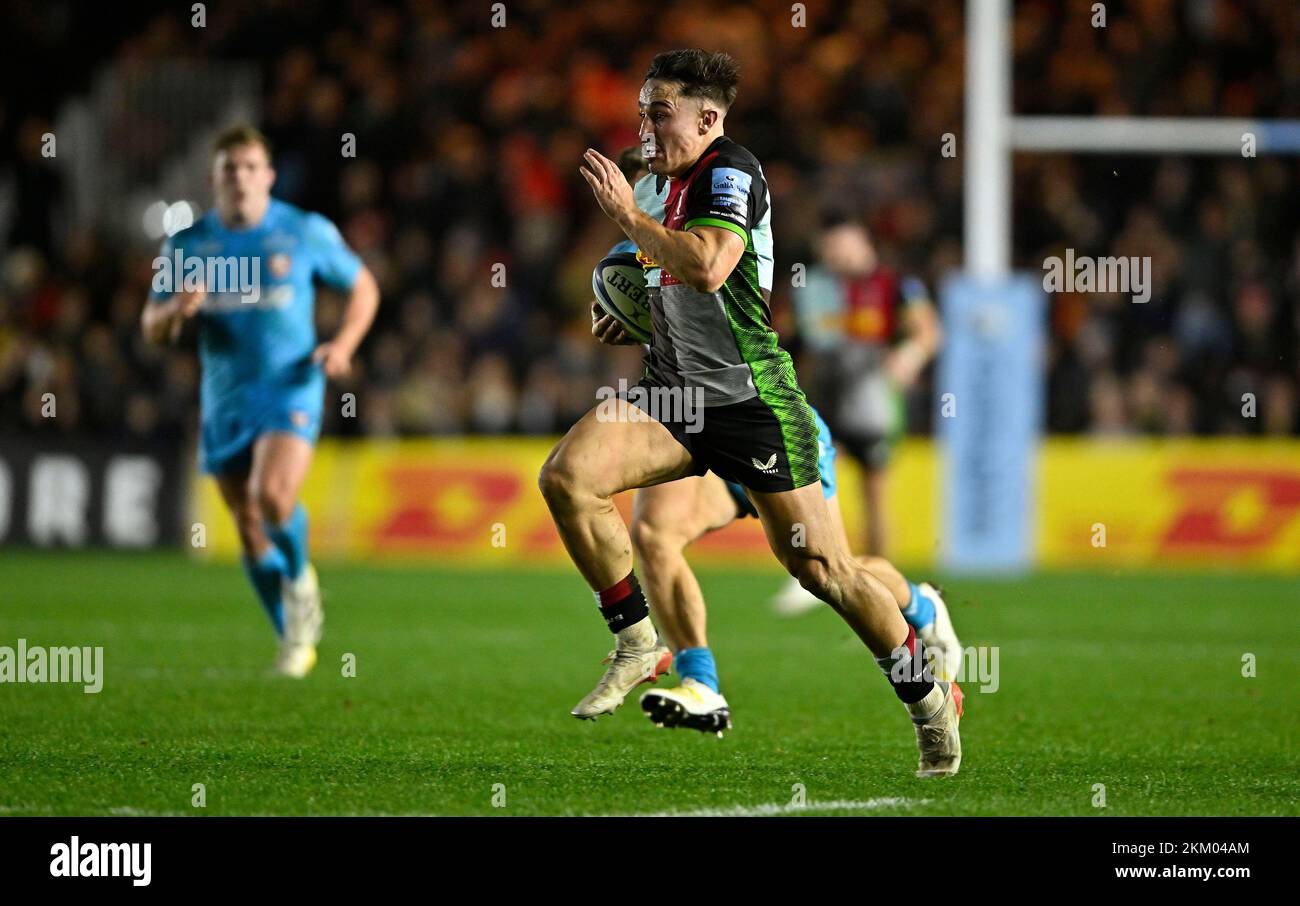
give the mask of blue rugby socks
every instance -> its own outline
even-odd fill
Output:
[[[719,692],[719,684],[716,666],[710,647],[697,647],[678,650],[675,656],[675,668],[681,679],[692,679],[710,688],[715,693]]]
[[[276,546],[272,544],[256,561],[245,553],[241,558],[246,573],[263,607],[271,621],[277,634],[282,636],[284,631],[283,603],[281,596],[282,580],[286,573],[286,564],[284,556]]]
[[[266,525],[267,536],[283,556],[285,563],[285,571],[290,580],[297,579],[308,562],[307,549],[308,521],[305,509],[300,502],[295,507],[289,518],[281,526]]]
[[[908,582],[910,597],[908,606],[901,612],[909,625],[916,629],[923,629],[930,625],[935,619],[935,609],[933,601],[921,592],[914,583]]]

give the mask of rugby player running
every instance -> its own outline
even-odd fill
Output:
[[[323,619],[318,581],[308,553],[308,517],[297,497],[310,465],[320,427],[326,380],[348,375],[352,357],[374,319],[380,299],[376,280],[328,219],[271,197],[275,177],[267,138],[246,124],[229,129],[216,139],[210,172],[216,205],[196,223],[163,243],[162,256],[230,264],[260,275],[257,291],[244,297],[234,285],[155,285],[141,317],[144,335],[152,344],[176,340],[189,320],[197,320],[201,373],[200,468],[213,476],[239,532],[244,570],[281,643],[274,667],[283,675],[301,679],[314,668]],[[333,338],[318,344],[314,321],[316,281],[348,294],[342,325]]]
[[[732,709],[721,690],[718,668],[707,635],[707,612],[702,589],[685,555],[687,546],[705,535],[757,513],[742,486],[711,474],[688,477],[636,491],[630,533],[651,617],[673,654],[673,669],[682,681],[675,687],[648,691],[639,699],[642,710],[658,727],[683,727],[719,735],[731,727]],[[860,555],[857,559],[889,589],[907,622],[914,628],[938,678],[956,681],[963,653],[940,589],[928,583],[912,583],[886,558]],[[668,181],[647,171],[640,147],[630,147],[619,154],[618,167],[632,187],[637,207],[658,222],[663,220]],[[828,426],[813,409],[819,435],[818,472],[831,519],[846,548],[851,548],[840,511],[836,477],[836,449]],[[751,232],[759,263],[759,284],[765,298],[770,298],[774,268],[769,214]],[[592,334],[607,345],[634,345],[638,342],[592,300]],[[646,286],[659,286],[660,268],[645,264]],[[635,254],[638,249],[625,239],[609,252]],[[791,581],[802,595],[808,594],[792,577]],[[960,701],[960,688],[954,681],[954,693]],[[809,595],[815,606],[823,602]]]
[[[685,423],[630,415],[631,402],[619,400],[613,419],[591,410],[561,440],[542,467],[538,481],[569,554],[592,590],[616,645],[604,676],[571,713],[587,719],[614,711],[632,688],[668,670],[672,654],[661,644],[633,570],[631,537],[611,498],[618,493],[711,471],[746,488],[777,559],[811,592],[832,606],[867,646],[914,722],[919,752],[918,777],[956,774],[960,764],[959,707],[950,682],[933,679],[914,662],[916,637],[887,588],[853,558],[831,522],[818,473],[816,420],[797,382],[789,356],[780,348],[760,286],[752,231],[769,212],[769,194],[758,160],[724,135],[724,119],[737,93],[738,67],[729,55],[684,49],[657,55],[650,66],[639,96],[640,130],[651,172],[672,179],[662,224],[638,210],[630,186],[614,162],[589,148],[581,170],[601,208],[646,257],[662,268],[659,288],[651,290],[653,336],[643,386],[702,393],[704,406],[699,432],[687,432]]]

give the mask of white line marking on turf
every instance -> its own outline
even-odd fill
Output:
[[[109,814],[114,816],[137,817],[184,817],[186,813],[171,811],[161,811],[145,809],[129,806],[119,806],[108,808]]]
[[[801,805],[790,803],[765,803],[752,806],[738,805],[726,807],[711,807],[689,810],[672,810],[632,815],[626,817],[762,817],[814,813],[850,811],[870,811],[895,808],[912,808],[929,804],[930,799],[912,799],[904,797],[877,797],[866,800],[836,800],[821,802],[811,801]]]

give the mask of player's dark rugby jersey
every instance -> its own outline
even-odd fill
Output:
[[[791,370],[788,355],[780,348],[760,286],[758,257],[752,233],[769,211],[769,191],[757,160],[745,149],[723,135],[713,142],[686,174],[672,180],[665,204],[664,224],[668,229],[687,230],[695,226],[719,227],[736,233],[746,244],[741,259],[718,292],[706,293],[691,288],[665,269],[661,272],[659,291],[651,291],[652,336],[649,375],[665,386],[702,387],[706,406],[723,405],[751,398],[759,393],[758,383],[774,371]]]
[[[721,135],[684,174],[672,180],[664,209],[664,227],[683,231],[699,225],[734,231],[746,244],[739,262],[715,293],[697,291],[663,268],[658,287],[650,287],[652,337],[645,379],[659,386],[699,389],[705,409],[716,410],[758,398],[773,415],[796,488],[816,480],[817,432],[813,417],[798,383],[790,357],[780,346],[761,286],[761,257],[770,261],[770,247],[755,248],[768,242],[769,191],[758,161],[749,151]]]

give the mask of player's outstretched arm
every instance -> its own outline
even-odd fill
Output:
[[[942,329],[937,310],[927,297],[910,302],[904,309],[903,318],[906,337],[889,355],[884,366],[898,385],[905,388],[912,386],[926,365],[933,360],[942,344]]]
[[[313,360],[321,364],[326,376],[332,379],[342,378],[350,373],[352,357],[374,321],[379,304],[379,288],[373,275],[366,266],[361,266],[353,285],[345,311],[342,325],[333,339],[320,344],[314,352]]]
[[[152,344],[161,344],[165,342],[174,342],[179,336],[184,324],[198,312],[206,296],[203,290],[179,292],[164,302],[147,300],[141,317],[142,331],[146,341]]]

